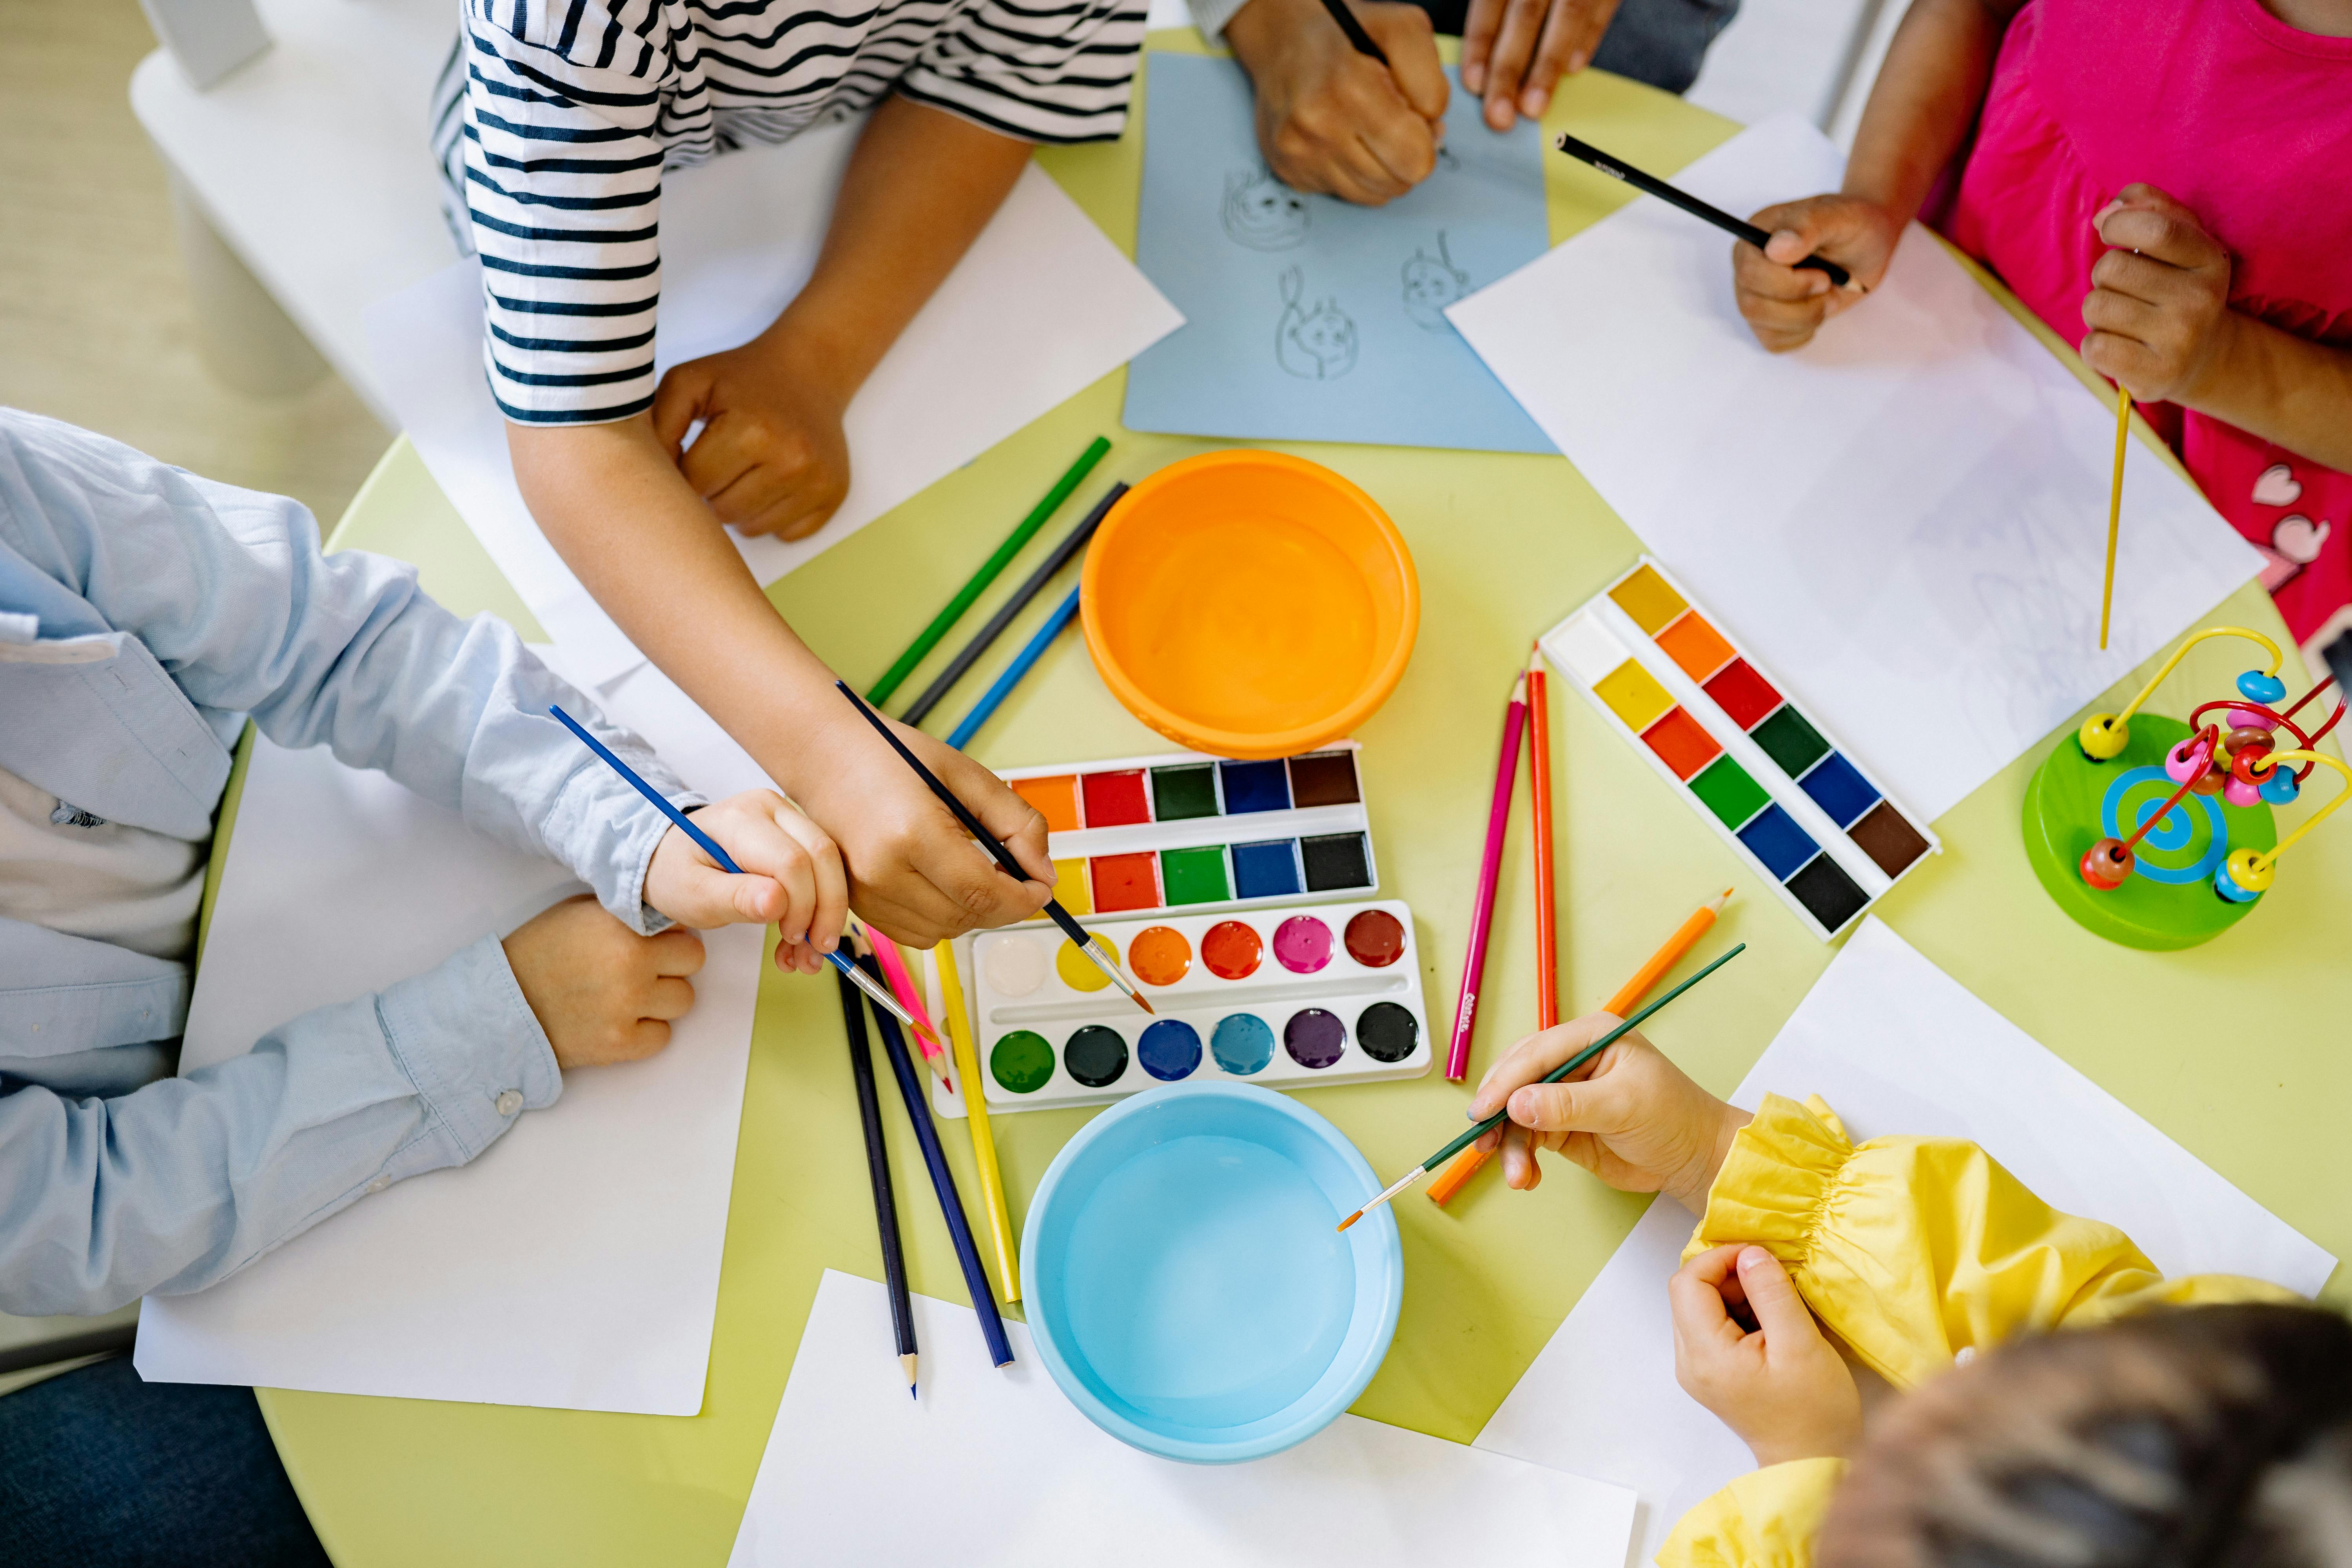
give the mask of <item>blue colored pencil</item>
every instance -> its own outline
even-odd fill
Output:
[[[1000,1368],[1014,1361],[994,1296],[924,1096],[924,1083],[893,1019],[877,1014],[875,1020],[920,1147],[993,1364]],[[861,953],[858,966],[879,983],[880,970],[874,957]]]
[[[971,738],[1070,622],[1080,608],[1080,588],[1076,585],[950,735],[947,744],[960,750]]]
[[[599,757],[682,830],[728,875],[743,874],[730,854],[560,707],[551,704],[551,712]],[[869,998],[919,1035],[928,1035],[877,979],[866,975],[838,951],[821,955]]]

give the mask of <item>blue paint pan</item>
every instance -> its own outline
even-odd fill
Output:
[[[1031,1332],[1040,1357],[1064,1393],[1097,1425],[1131,1446],[1170,1459],[1223,1464],[1265,1457],[1305,1440],[1347,1410],[1372,1377],[1389,1348],[1402,1304],[1402,1262],[1397,1222],[1384,1206],[1342,1235],[1337,1222],[1381,1190],[1369,1164],[1331,1122],[1285,1097],[1245,1083],[1175,1083],[1138,1095],[1097,1117],[1065,1146],[1044,1176],[1028,1213],[1022,1258]]]

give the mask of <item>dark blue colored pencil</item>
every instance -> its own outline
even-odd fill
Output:
[[[987,1276],[930,1114],[924,1084],[893,1018],[877,1012],[875,1020],[921,1150],[994,1366],[1003,1367],[1015,1360]],[[879,983],[879,966],[870,955],[861,954],[857,963]]]
[[[1076,615],[1080,607],[1081,589],[1074,585],[1066,597],[948,737],[948,744],[960,750],[971,740]]]
[[[835,974],[846,1033],[897,1346],[912,1397],[917,1395],[917,1347],[890,1168],[887,1161],[861,994],[845,977]]]

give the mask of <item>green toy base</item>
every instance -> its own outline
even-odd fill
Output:
[[[2270,805],[2223,806],[2216,797],[2189,796],[2174,811],[2187,814],[2185,844],[2169,849],[2154,841],[2166,837],[2162,825],[2137,851],[2141,868],[2114,891],[2102,891],[2083,880],[2079,862],[2096,842],[2108,835],[2101,818],[2107,792],[2125,774],[2137,768],[2160,768],[2167,753],[2192,731],[2180,721],[2143,712],[2130,720],[2130,741],[2121,756],[2102,763],[2085,758],[2071,731],[2062,738],[2032,779],[2023,805],[2022,838],[2035,874],[2054,902],[2078,924],[2110,942],[2145,950],[2175,950],[2200,944],[2228,930],[2258,903],[2232,903],[2214,891],[2210,873],[2179,883],[2152,879],[2145,870],[2181,872],[2205,859],[2211,835],[2205,801],[2222,812],[2228,848],[2271,849],[2278,841]],[[2163,798],[2174,785],[2154,782],[2131,787],[2120,807],[2116,837],[2127,837],[2138,823],[2133,814]]]

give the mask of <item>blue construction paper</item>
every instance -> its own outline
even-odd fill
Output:
[[[1378,209],[1290,190],[1268,174],[1255,140],[1251,84],[1239,64],[1228,59],[1154,51],[1148,58],[1146,142],[1137,249],[1139,266],[1187,320],[1130,363],[1124,422],[1129,429],[1255,439],[1317,440],[1549,453],[1557,450],[1444,317],[1444,307],[1534,259],[1549,248],[1541,141],[1532,121],[1497,135],[1480,121],[1477,100],[1453,84],[1439,169],[1409,194]]]

